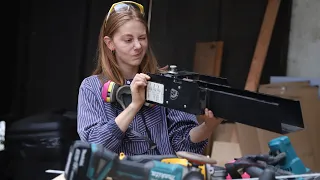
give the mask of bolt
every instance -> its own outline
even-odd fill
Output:
[[[167,72],[173,74],[177,74],[177,66],[175,65],[170,65],[169,68],[170,66],[170,70]]]
[[[176,69],[178,67],[175,65],[170,65],[170,67],[169,65],[170,69]]]

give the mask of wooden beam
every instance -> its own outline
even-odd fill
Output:
[[[148,16],[148,27],[149,33],[151,28],[151,23],[152,9],[152,2],[154,1],[150,0],[149,1]]]
[[[272,35],[275,22],[277,17],[278,9],[280,5],[281,0],[269,0],[268,3],[263,22],[260,32],[256,47],[252,61],[248,77],[245,88],[246,90],[255,91],[258,89],[259,85],[260,79],[268,50],[269,45]]]
[[[256,91],[259,87],[259,83],[269,46],[270,41],[272,36],[274,26],[277,16],[281,0],[269,0],[266,9],[262,25],[260,31],[252,61],[245,87],[246,90],[252,91]],[[260,145],[258,137],[256,128],[251,127],[242,124],[236,123],[238,135],[239,142],[241,150],[242,155],[249,154],[255,154],[260,153]],[[259,119],[256,120],[259,121]]]

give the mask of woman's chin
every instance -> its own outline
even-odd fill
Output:
[[[141,64],[142,60],[142,58],[136,58],[132,60],[130,64],[134,66],[139,66]]]

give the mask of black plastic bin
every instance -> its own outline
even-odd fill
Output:
[[[64,170],[69,149],[72,142],[79,139],[76,128],[77,124],[76,119],[76,113],[62,110],[47,112],[28,117],[17,121],[11,125],[7,132],[6,143],[6,148],[10,157],[9,172],[12,180],[30,179],[37,180],[48,180],[54,178],[58,174],[49,174],[45,172],[47,169]]]

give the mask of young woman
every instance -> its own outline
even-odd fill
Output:
[[[79,89],[78,104],[78,130],[81,140],[91,143],[97,143],[102,144],[108,149],[118,153],[122,152],[128,155],[150,154],[153,155],[157,154],[166,155],[174,154],[178,151],[186,151],[201,154],[207,143],[207,139],[218,124],[220,124],[221,120],[214,118],[212,111],[206,110],[204,117],[205,122],[199,125],[195,115],[190,114],[183,112],[158,106],[149,107],[144,105],[145,101],[145,90],[149,77],[146,73],[156,73],[159,71],[157,62],[152,53],[149,43],[148,27],[144,19],[144,13],[143,6],[134,2],[125,1],[116,3],[110,8],[109,12],[104,20],[100,31],[98,49],[99,54],[97,67],[93,75],[84,79]],[[106,102],[101,98],[101,94],[103,83],[99,80],[100,74],[107,78],[120,85],[129,84],[131,89],[132,102],[127,108],[123,109],[119,104]]]

